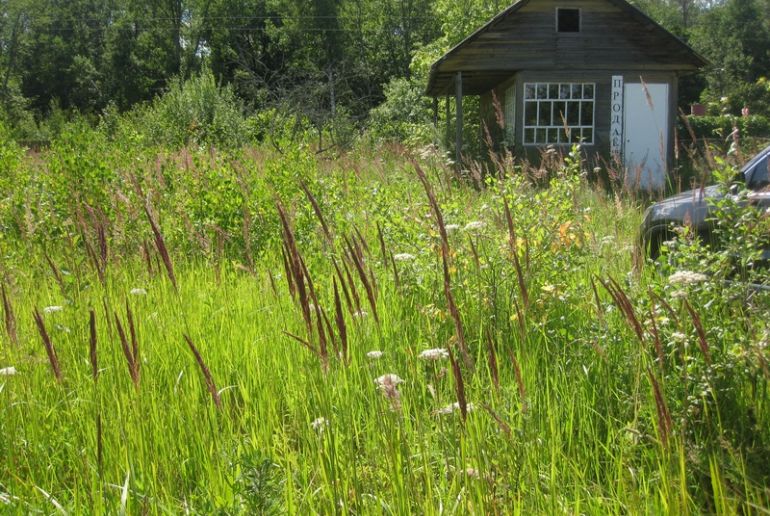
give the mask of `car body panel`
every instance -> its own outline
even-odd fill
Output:
[[[715,185],[684,192],[665,199],[648,207],[644,214],[640,230],[640,241],[643,250],[653,259],[657,258],[660,243],[672,236],[674,227],[689,226],[700,236],[708,241],[712,226],[710,220],[713,202],[727,195]],[[770,145],[757,154],[740,169],[739,181],[751,190],[745,201],[762,209],[770,208],[770,192],[765,191],[770,184]]]

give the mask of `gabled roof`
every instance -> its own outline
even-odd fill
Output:
[[[436,96],[452,93],[454,77],[457,71],[463,72],[463,93],[471,95],[485,93],[519,70],[553,70],[606,69],[620,72],[624,70],[644,70],[692,72],[707,64],[706,60],[685,43],[625,0],[520,0],[499,13],[436,61],[431,68],[426,94]],[[555,32],[555,9],[557,7],[582,8],[585,25],[580,33],[560,34]]]

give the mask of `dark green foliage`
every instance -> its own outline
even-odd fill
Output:
[[[699,117],[693,116],[687,117],[687,123],[692,130],[696,138],[720,138],[724,139],[733,132],[736,127],[739,131],[739,136],[743,137],[750,136],[765,137],[770,136],[770,120],[768,117],[759,115],[751,115],[747,117],[734,116],[730,115],[723,115],[721,116],[707,116]],[[680,121],[679,135],[688,135],[689,131],[684,126],[683,122]]]
[[[162,96],[157,98],[150,109],[146,110],[143,121],[148,135],[152,142],[178,147],[194,144],[207,144],[219,147],[239,147],[249,140],[240,99],[236,97],[230,86],[219,86],[211,72],[206,71],[186,81],[177,78],[172,81],[167,92]]]
[[[423,95],[424,84],[415,80],[399,78],[390,81],[385,87],[385,101],[370,112],[370,127],[374,135],[379,137],[396,139],[402,141],[410,140],[415,141],[430,139],[431,133],[427,130],[430,126],[432,114],[431,101]]]

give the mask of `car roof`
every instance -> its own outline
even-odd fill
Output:
[[[754,165],[758,162],[762,160],[766,155],[770,154],[770,145],[769,145],[758,153],[741,168],[741,173],[745,176],[746,173],[751,170]]]

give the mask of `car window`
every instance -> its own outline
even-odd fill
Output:
[[[770,155],[766,154],[752,167],[752,169],[747,172],[748,182],[748,187],[753,190],[763,189],[770,185],[770,159],[768,159]]]

